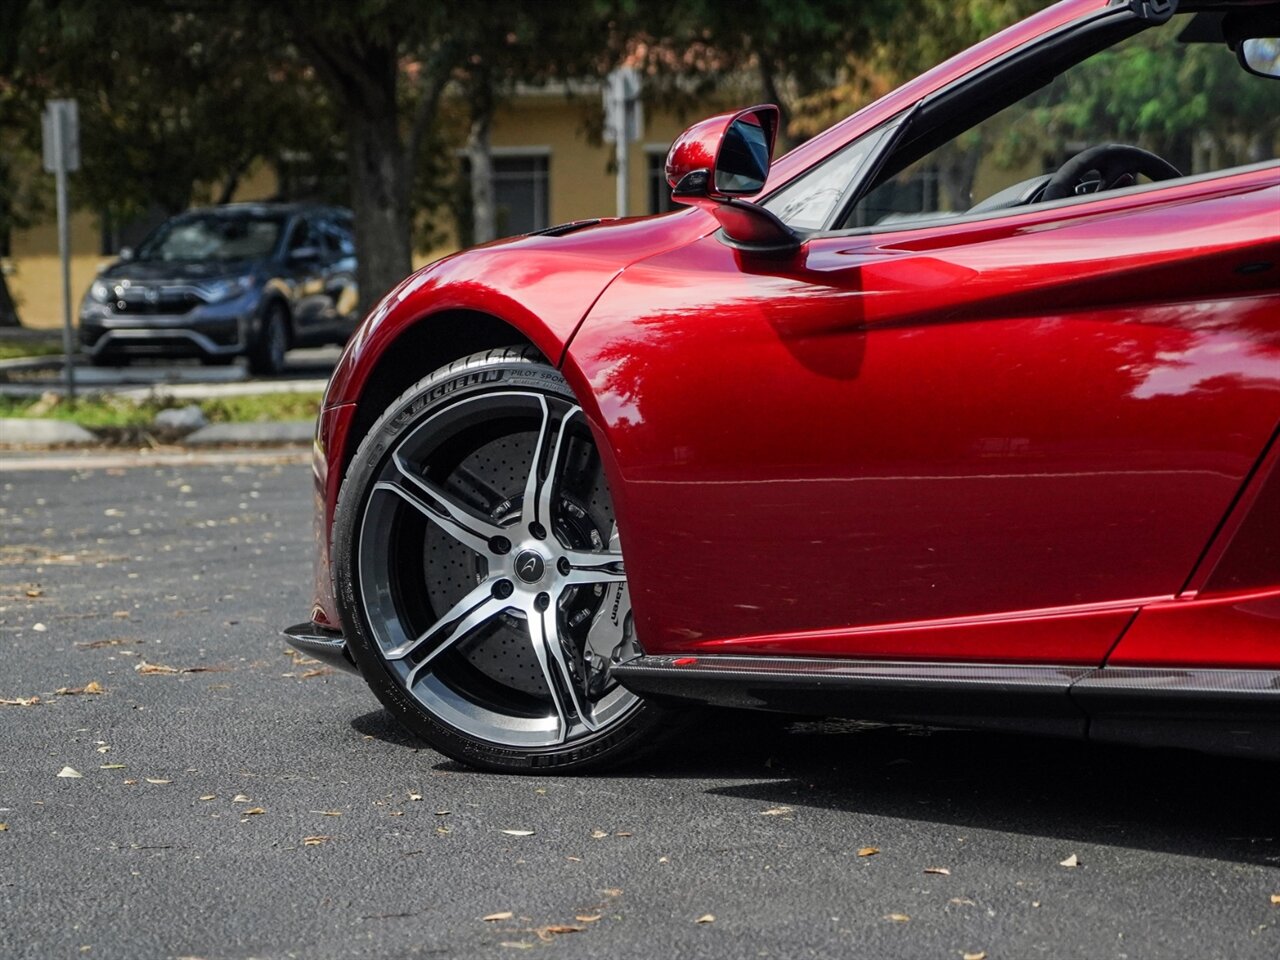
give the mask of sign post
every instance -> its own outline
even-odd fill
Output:
[[[75,382],[72,358],[75,346],[73,333],[70,270],[70,248],[67,173],[77,171],[80,166],[77,101],[68,99],[48,100],[42,119],[44,170],[55,174],[58,232],[62,274],[64,321],[63,327],[64,369],[67,400],[75,400]]]
[[[616,165],[617,169],[616,192],[617,217],[628,216],[629,174],[629,144],[641,139],[643,123],[642,109],[639,99],[641,84],[638,71],[630,67],[622,67],[609,73],[604,91],[605,122],[604,129],[604,140],[616,143]]]

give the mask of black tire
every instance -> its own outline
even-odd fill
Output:
[[[249,369],[252,374],[260,376],[273,376],[283,372],[285,365],[285,357],[289,344],[288,317],[284,306],[279,300],[272,300],[264,316],[258,335],[250,346],[247,354]]]
[[[513,347],[471,355],[434,372],[393,401],[359,446],[340,491],[333,531],[333,569],[339,608],[353,656],[374,693],[407,729],[453,760],[493,771],[559,773],[598,768],[637,756],[653,743],[669,715],[609,680],[608,667],[634,653],[629,599],[609,496],[593,441],[567,383],[534,349]]]

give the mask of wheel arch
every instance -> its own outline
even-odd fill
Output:
[[[403,325],[392,340],[388,341],[373,362],[354,402],[355,406],[341,452],[340,475],[344,475],[360,443],[391,402],[424,375],[461,357],[486,350],[515,346],[535,346],[533,340],[513,324],[491,313],[469,309],[452,309],[421,316]]]

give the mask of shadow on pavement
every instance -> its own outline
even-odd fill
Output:
[[[767,806],[807,807],[941,824],[1276,867],[1280,867],[1280,809],[1270,798],[1269,785],[1278,771],[1275,764],[1177,751],[1121,747],[1036,737],[842,721],[805,721],[725,711],[704,713],[661,749],[604,777],[749,781],[709,787],[709,795],[745,799]],[[399,745],[421,747],[385,710],[353,720],[355,730]],[[467,767],[444,760],[437,768],[464,773]]]

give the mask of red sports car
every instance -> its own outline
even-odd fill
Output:
[[[576,222],[447,257],[410,276],[375,308],[349,345],[328,387],[315,444],[318,571],[311,620],[286,632],[299,649],[358,669],[390,712],[444,754],[486,769],[567,771],[627,758],[674,727],[680,702],[978,726],[1272,755],[1280,750],[1280,85],[1280,3],[1270,0],[1065,0],[944,63],[771,163],[778,113],[766,105],[700,122],[673,145],[665,171],[682,210],[653,218]]]

